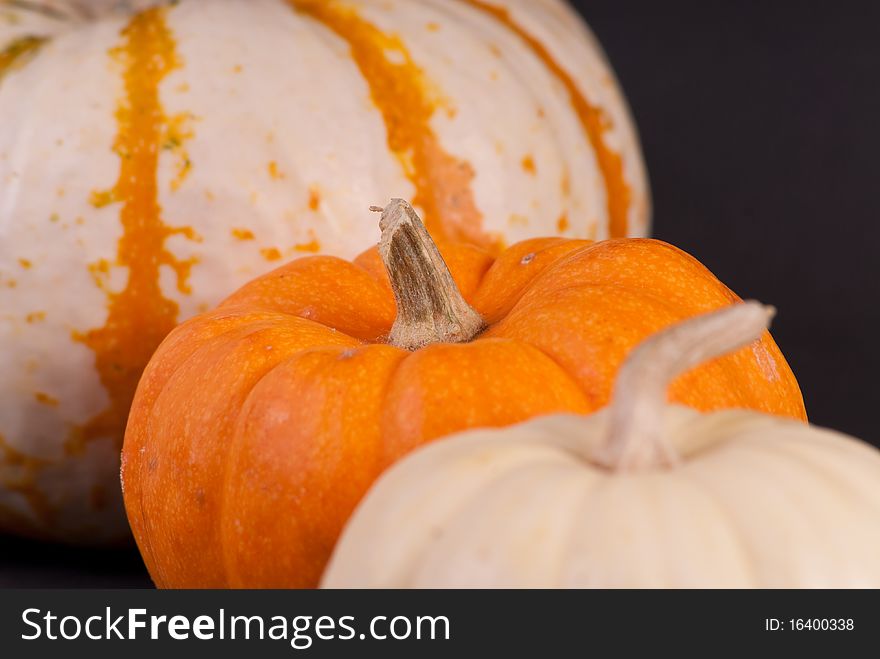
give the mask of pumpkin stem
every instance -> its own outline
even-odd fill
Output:
[[[415,350],[430,344],[443,342],[452,343],[471,341],[485,326],[481,317],[464,299],[454,281],[436,245],[411,205],[403,199],[393,199],[385,208],[371,207],[371,210],[383,212],[379,225],[382,233],[378,249],[388,274],[397,305],[397,315],[389,336],[389,344],[409,350]]]
[[[632,471],[661,466],[673,466],[679,462],[679,457],[664,434],[664,411],[667,404],[667,389],[671,382],[682,373],[700,364],[738,349],[759,339],[768,326],[775,312],[775,308],[753,301],[737,304],[678,323],[646,339],[628,355],[617,375],[610,411],[608,440],[597,461],[616,471]]]

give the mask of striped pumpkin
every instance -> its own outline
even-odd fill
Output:
[[[319,252],[350,258],[378,240],[378,231],[368,206],[395,196],[413,199],[437,240],[470,241],[491,249],[539,234],[599,238],[647,233],[650,201],[636,137],[624,100],[596,42],[568,6],[557,0],[188,0],[167,5],[143,0],[0,1],[0,373],[0,530],[87,543],[110,542],[128,535],[118,489],[118,453],[131,398],[143,367],[158,343],[179,321],[211,306],[245,281],[295,256]]]

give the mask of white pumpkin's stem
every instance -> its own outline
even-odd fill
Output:
[[[775,308],[753,301],[737,304],[678,323],[648,338],[631,351],[617,374],[610,410],[608,441],[596,460],[615,471],[631,471],[677,464],[679,457],[665,436],[664,425],[668,386],[680,374],[711,359],[727,354],[759,339],[768,326],[775,312]]]
[[[370,210],[382,212],[380,227],[382,233],[379,245],[379,252],[388,274],[397,305],[397,315],[389,336],[389,344],[409,350],[415,350],[433,343],[454,343],[471,341],[485,326],[483,319],[463,298],[436,246],[422,222],[410,204],[402,199],[392,199],[384,209],[373,206]]]

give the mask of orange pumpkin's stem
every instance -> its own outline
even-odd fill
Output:
[[[388,274],[397,305],[397,315],[389,336],[389,344],[409,350],[415,350],[430,344],[467,342],[479,334],[486,325],[481,317],[464,299],[454,281],[436,245],[411,205],[403,199],[393,199],[385,208],[371,207],[373,211],[382,211],[380,226],[382,234],[378,249]]]
[[[767,328],[775,312],[775,308],[752,301],[746,301],[681,322],[653,335],[639,345],[630,353],[617,375],[610,412],[608,441],[597,461],[616,471],[633,471],[662,466],[674,466],[680,458],[665,436],[664,420],[668,386],[680,374],[700,364],[733,351],[758,340]]]

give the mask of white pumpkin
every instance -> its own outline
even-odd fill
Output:
[[[769,323],[769,309],[751,301],[681,323],[652,337],[634,350],[620,371],[611,406],[592,416],[553,415],[505,429],[472,431],[425,446],[389,469],[366,496],[347,525],[324,576],[323,586],[384,588],[425,587],[880,587],[880,451],[848,436],[777,417],[737,409],[707,414],[665,402],[668,383],[684,370],[757,339]]]
[[[649,199],[637,139],[622,96],[597,44],[570,8],[558,0],[187,0],[169,5],[137,0],[0,2],[0,373],[0,530],[85,542],[110,541],[128,534],[118,489],[118,453],[130,399],[144,363],[163,336],[178,322],[214,304],[247,280],[294,256],[320,251],[348,258],[376,243],[378,232],[368,204],[393,196],[414,198],[436,237],[467,238],[488,245],[548,234],[575,236],[642,235],[648,231]]]

